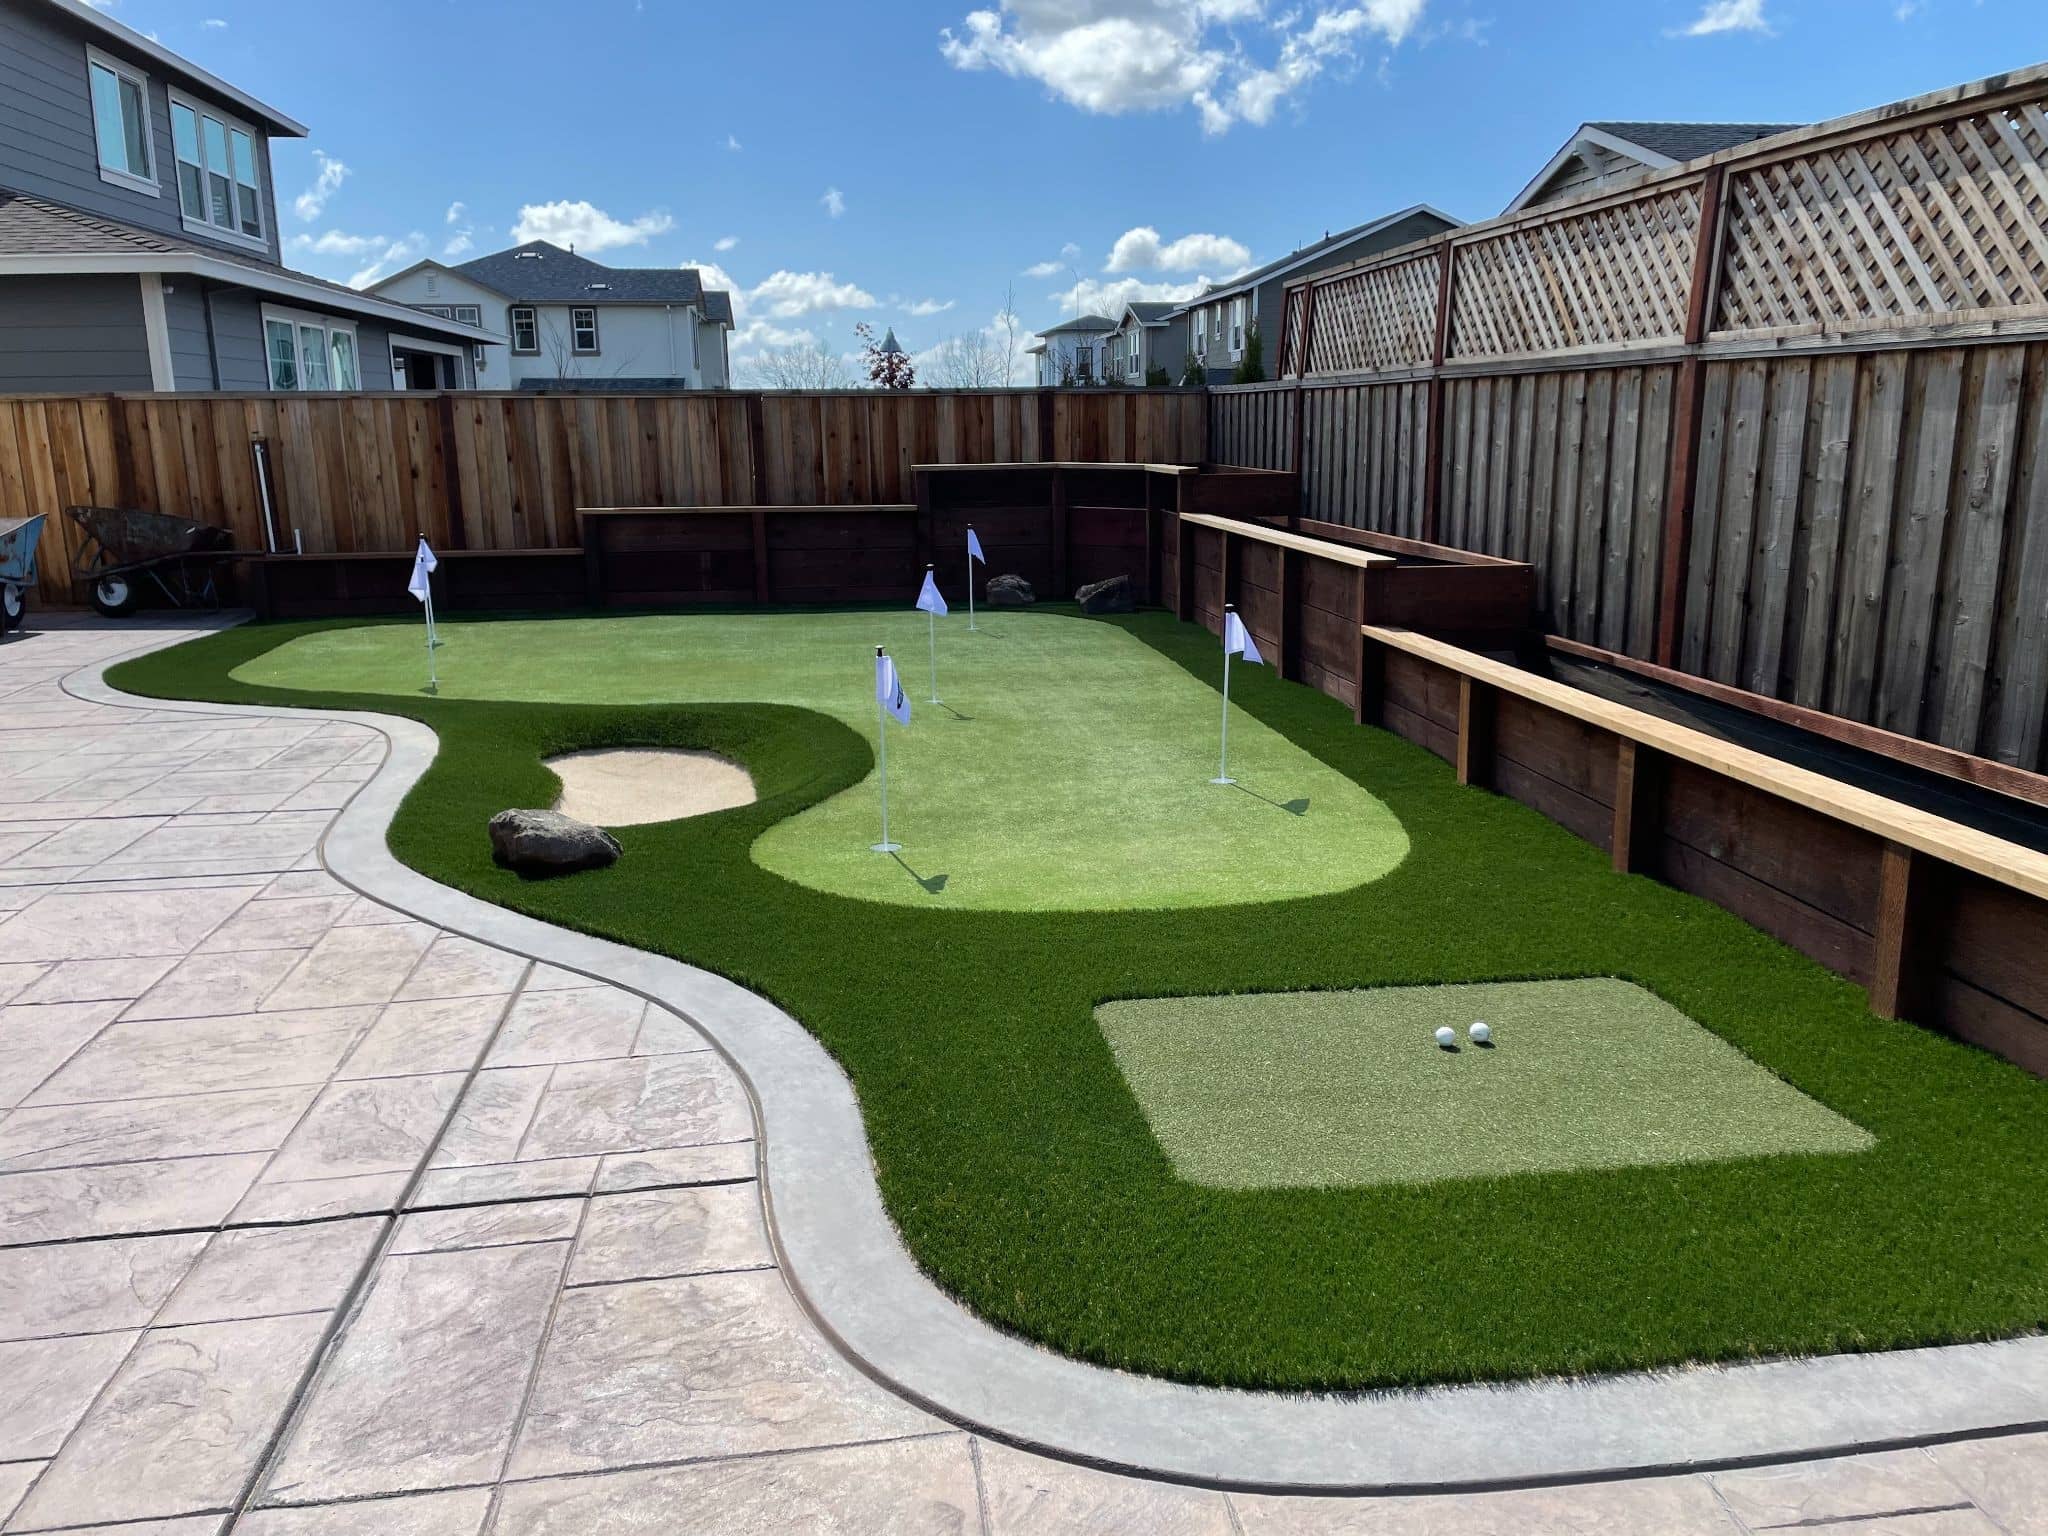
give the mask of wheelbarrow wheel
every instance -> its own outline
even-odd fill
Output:
[[[91,590],[91,602],[99,613],[112,617],[123,616],[133,611],[139,604],[139,593],[126,575],[107,575],[96,579]]]
[[[26,604],[25,589],[18,583],[0,583],[0,635],[10,629],[20,627],[24,620]]]

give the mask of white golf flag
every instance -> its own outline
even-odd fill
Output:
[[[893,659],[885,654],[876,657],[876,698],[883,708],[901,724],[910,724],[910,705],[900,682]]]
[[[408,586],[409,593],[422,603],[431,602],[431,590],[429,578],[438,566],[438,560],[425,539],[421,537],[419,541],[414,564]]]
[[[934,616],[942,616],[948,613],[948,607],[936,584],[934,574],[928,569],[921,589],[914,606],[917,610],[926,612]]]
[[[986,558],[977,534],[971,526],[967,531],[967,547],[970,560],[986,564]]]
[[[1234,611],[1226,614],[1223,640],[1226,655],[1239,655],[1247,662],[1254,664],[1263,664],[1263,658],[1257,649],[1249,632],[1238,615]]]

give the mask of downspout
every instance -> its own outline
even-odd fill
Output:
[[[214,302],[215,289],[211,284],[203,286],[203,300],[205,311],[210,370],[213,390],[218,393],[223,389]],[[267,359],[267,340],[265,346]]]

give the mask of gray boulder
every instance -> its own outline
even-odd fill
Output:
[[[520,873],[551,874],[606,867],[618,860],[622,846],[607,832],[552,810],[509,809],[496,814],[488,825],[495,861]]]
[[[1129,575],[1119,575],[1082,586],[1075,592],[1075,600],[1084,614],[1108,614],[1133,612],[1135,607]]]
[[[1035,594],[1030,584],[1023,577],[1013,574],[1002,574],[989,579],[986,589],[986,601],[990,606],[1001,607],[1025,606],[1035,603]]]

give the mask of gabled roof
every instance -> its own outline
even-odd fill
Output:
[[[84,0],[41,0],[42,4],[127,53],[136,55],[177,79],[240,109],[273,136],[305,137],[309,130],[302,124],[181,57],[159,43],[120,22]]]
[[[1180,306],[1176,301],[1134,301],[1126,302],[1125,315],[1136,319],[1143,325],[1164,325]]]
[[[1044,336],[1071,332],[1080,333],[1097,333],[1115,330],[1118,323],[1100,315],[1088,314],[1038,331],[1033,334]]]
[[[48,273],[183,273],[250,288],[281,298],[322,304],[417,331],[470,341],[503,342],[503,338],[475,327],[418,312],[402,305],[259,259],[159,234],[16,191],[0,187],[0,276]]]
[[[611,268],[545,241],[533,241],[517,247],[486,255],[446,269],[518,302],[702,304],[705,296],[700,273],[694,268]]]
[[[1222,282],[1211,284],[1193,299],[1174,307],[1176,313],[1185,311],[1191,304],[1212,302],[1218,298],[1249,291],[1272,278],[1286,274],[1349,244],[1359,242],[1412,217],[1423,216],[1436,220],[1444,230],[1459,228],[1462,222],[1429,205],[1417,204],[1303,246],[1274,261]]]
[[[731,295],[727,290],[705,289],[704,294],[704,313],[706,321],[731,327],[735,324]]]
[[[1587,144],[1626,157],[1653,171],[1663,169],[1804,126],[1800,124],[1588,121],[1581,125],[1503,211],[1511,214],[1529,206],[1576,154]]]

